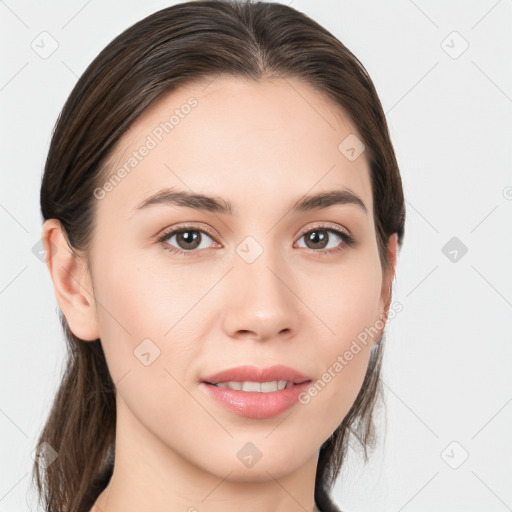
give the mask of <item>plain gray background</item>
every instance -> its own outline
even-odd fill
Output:
[[[407,218],[404,246],[399,257],[393,296],[404,308],[389,324],[383,378],[386,395],[386,417],[381,416],[381,443],[368,465],[362,464],[359,452],[353,452],[337,483],[333,497],[345,511],[512,511],[512,445],[511,328],[512,298],[512,171],[512,0],[466,1],[294,1],[288,2],[329,29],[362,61],[372,78],[383,103],[402,174],[406,198]],[[40,239],[39,186],[51,132],[60,110],[78,78],[100,50],[129,25],[175,2],[139,1],[22,1],[0,0],[2,63],[0,70],[1,144],[0,228],[1,232],[0,314],[2,337],[0,404],[0,512],[36,510],[34,494],[29,492],[32,452],[56,390],[65,351],[54,292],[45,264],[32,252]]]

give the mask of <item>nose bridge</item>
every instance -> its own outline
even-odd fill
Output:
[[[284,282],[286,282],[286,275],[279,276],[279,274],[285,274],[282,255],[279,254],[277,247],[273,247],[271,242],[272,236],[266,236],[264,240],[259,240],[251,235],[245,238],[236,248],[236,257],[235,272],[249,295],[253,292],[266,294],[267,303],[274,301],[279,297],[284,295],[286,299],[289,293],[286,289]]]
[[[233,334],[237,331],[251,331],[261,338],[271,337],[286,329],[296,330],[297,312],[298,304],[291,290],[289,282],[292,278],[284,263],[284,258],[279,253],[277,248],[271,246],[270,241],[272,237],[267,235],[263,244],[253,236],[248,236],[236,247],[236,251],[233,270],[231,274],[231,283],[229,305],[226,312],[227,328]]]

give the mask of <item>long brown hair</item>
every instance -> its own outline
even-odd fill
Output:
[[[377,243],[383,273],[391,267],[386,247],[389,236],[397,232],[400,248],[404,233],[405,211],[402,184],[384,113],[372,81],[361,62],[335,37],[312,19],[288,6],[276,3],[227,0],[196,0],[164,8],[131,26],[107,45],[82,74],[67,100],[54,129],[42,180],[40,199],[43,220],[54,218],[62,223],[71,251],[87,258],[95,225],[95,188],[103,184],[110,171],[106,163],[126,130],[149,105],[162,95],[194,81],[222,74],[256,80],[277,76],[302,79],[347,112],[364,142],[370,167]],[[108,482],[113,469],[116,420],[115,387],[108,370],[100,339],[86,342],[73,335],[61,311],[60,320],[66,337],[68,354],[61,382],[45,425],[40,435],[32,474],[43,509],[50,512],[87,512]],[[362,387],[351,409],[320,450],[315,483],[315,501],[322,512],[339,510],[329,497],[343,461],[351,434],[361,442],[365,459],[374,437],[372,413],[381,393],[379,377],[382,359],[383,342],[383,338],[372,351]],[[59,456],[48,465],[42,462],[53,451]]]

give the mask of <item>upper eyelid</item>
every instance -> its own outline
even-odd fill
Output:
[[[167,228],[162,231],[161,234],[157,235],[157,240],[161,240],[161,239],[170,237],[172,234],[172,236],[181,230],[185,230],[188,228],[194,231],[203,231],[207,234],[214,239],[218,237],[209,229],[203,226],[199,227],[200,226],[195,226],[191,224],[184,224]]]
[[[175,232],[184,229],[203,231],[207,234],[213,238],[218,238],[216,234],[211,230],[203,225],[197,226],[190,223],[186,224],[170,227],[163,230],[160,235],[157,236],[158,240],[164,236],[169,236]],[[331,228],[334,230],[338,230],[348,235],[349,236],[353,236],[349,229],[337,224],[333,223],[329,221],[316,221],[319,223],[312,226],[307,227],[300,231],[298,235],[299,237],[315,229],[324,228]]]
[[[318,221],[317,220],[318,224],[305,228],[299,232],[299,236],[303,236],[304,234],[316,229],[322,228],[323,229],[330,228],[334,230],[340,231],[351,237],[352,235],[349,229],[342,226],[338,224],[333,223],[329,221]]]

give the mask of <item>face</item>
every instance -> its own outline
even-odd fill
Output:
[[[171,92],[149,108],[122,138],[111,159],[111,179],[96,191],[97,221],[91,255],[91,275],[96,309],[94,318],[116,390],[119,419],[118,429],[126,438],[138,436],[168,456],[223,478],[230,471],[230,479],[264,479],[268,471],[277,478],[317,456],[320,446],[343,420],[361,387],[372,345],[380,337],[381,329],[372,337],[360,333],[381,323],[387,291],[377,249],[369,166],[364,152],[354,159],[338,147],[348,136],[361,138],[348,117],[320,93],[298,80],[266,80],[259,83],[232,78],[219,78]],[[312,381],[298,402],[275,416],[260,418],[243,416],[213,398],[201,382],[206,376],[242,364],[261,368],[279,364],[298,370]],[[173,202],[170,197],[142,204],[163,190],[212,196],[231,211],[213,207],[215,201]],[[353,199],[308,204],[313,208],[293,208],[305,196],[343,191]],[[239,451],[249,442],[261,453],[261,458],[251,469],[239,461]]]

